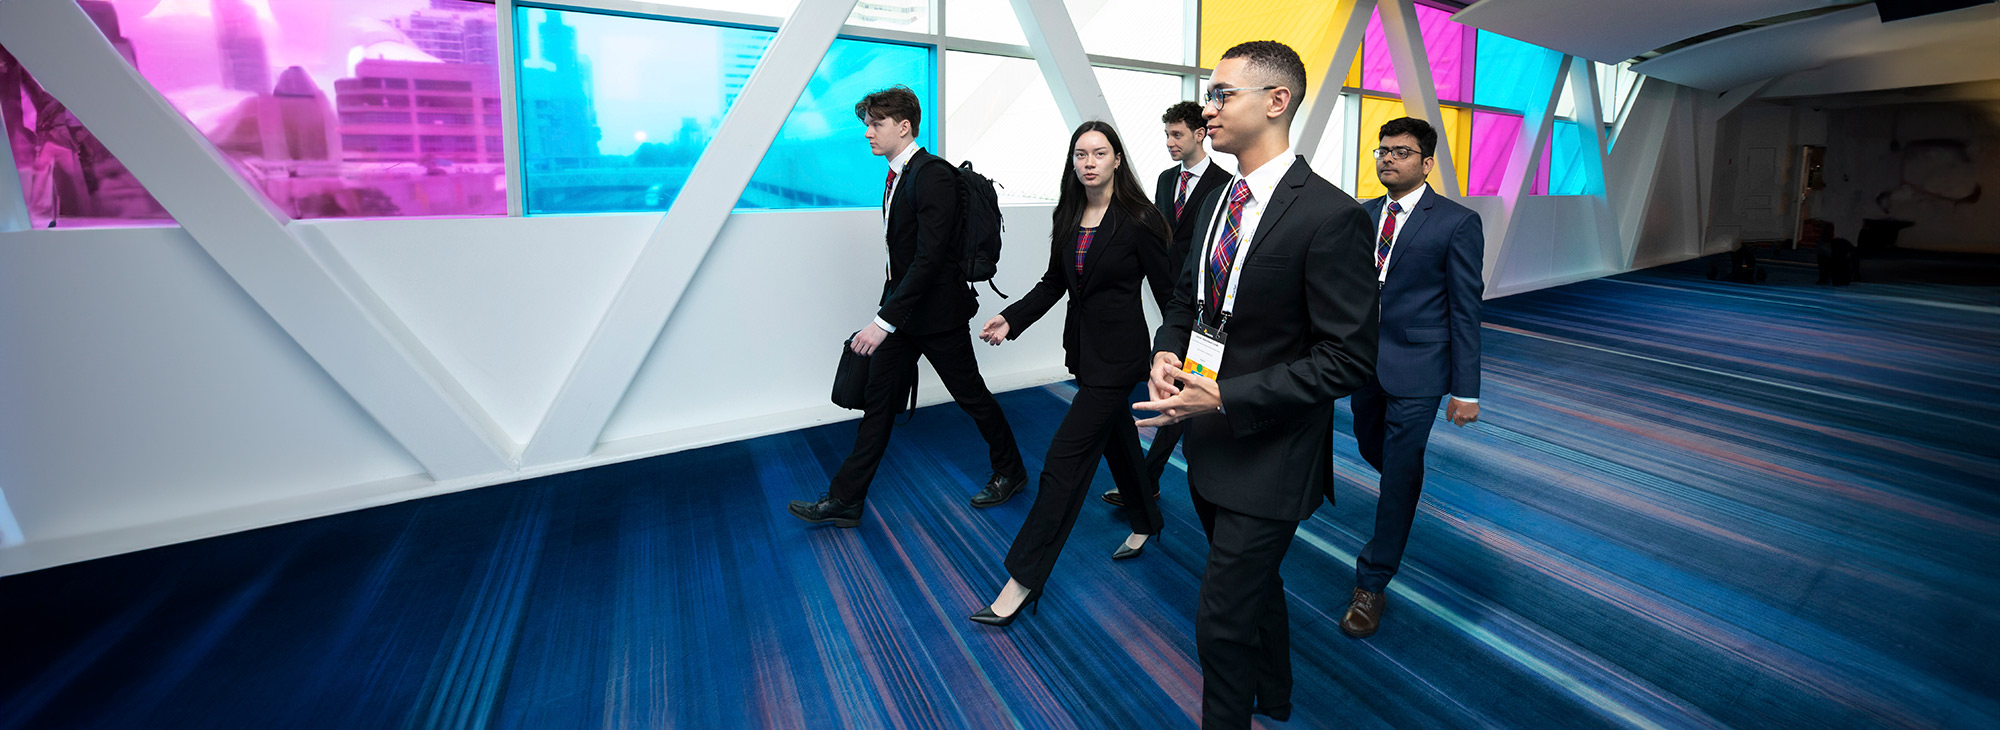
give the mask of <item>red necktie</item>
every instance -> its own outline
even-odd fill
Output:
[[[1251,196],[1245,181],[1239,179],[1231,186],[1226,218],[1212,255],[1209,300],[1215,312],[1220,312],[1226,292],[1226,284],[1237,249],[1242,213]]]
[[[885,213],[892,193],[897,176],[896,170],[891,169],[887,174],[883,196],[883,206]]]
[[[1391,201],[1388,205],[1388,213],[1385,217],[1384,224],[1378,242],[1378,247],[1375,254],[1375,264],[1378,272],[1382,270],[1389,256],[1393,242],[1396,226],[1396,217],[1403,210],[1399,202]]]
[[[1175,213],[1176,221],[1178,221],[1182,214],[1188,190],[1188,183],[1194,177],[1191,171],[1183,170],[1180,177],[1177,194],[1175,200]]]

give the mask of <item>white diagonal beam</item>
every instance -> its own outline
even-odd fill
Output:
[[[73,0],[0,0],[0,41],[115,154],[204,250],[365,410],[438,480],[495,472],[507,466],[497,433],[474,403],[453,401],[442,384],[450,375],[420,366],[417,343],[396,340],[379,311],[371,311],[334,280],[308,248],[287,229],[288,218],[237,174],[231,164],[114,50],[92,21]]]
[[[1010,0],[1037,63],[1046,79],[1069,128],[1073,129],[1088,120],[1114,121],[1109,105],[1102,92],[1067,8],[1062,0]]]
[[[1607,142],[1605,138],[1596,62],[1580,59],[1571,64],[1567,74],[1568,82],[1575,98],[1577,121],[1584,136],[1581,141],[1589,147],[1582,156],[1586,176],[1595,183],[1599,192],[1590,196],[1593,200],[1591,207],[1594,226],[1597,230],[1596,240],[1601,268],[1611,268],[1619,265],[1623,248],[1609,202],[1611,189],[1606,173]]]
[[[1504,174],[1500,192],[1503,199],[1503,219],[1498,227],[1504,232],[1497,246],[1488,241],[1484,269],[1489,282],[1496,281],[1502,272],[1498,268],[1503,253],[1518,233],[1516,211],[1520,203],[1531,194],[1541,158],[1550,138],[1556,109],[1560,103],[1561,91],[1572,62],[1586,62],[1564,55],[1556,74],[1550,78],[1549,90],[1540,109],[1528,109]]]
[[[1442,120],[1442,111],[1414,7],[1414,0],[1385,0],[1379,3],[1388,50],[1395,67],[1406,113],[1431,123],[1440,134],[1436,157],[1444,188],[1438,191],[1451,198],[1460,198],[1459,176],[1449,138]],[[1469,117],[1463,123],[1470,124]]]
[[[855,0],[803,1],[778,32],[669,209],[642,250],[523,454],[524,464],[546,464],[585,458],[595,448],[605,427],[704,260],[757,167],[854,6]]]
[[[1297,152],[1308,160],[1315,159],[1316,150],[1329,124],[1346,75],[1361,47],[1370,15],[1376,4],[1375,0],[1336,0],[1335,22],[1343,23],[1341,34],[1333,56],[1318,88],[1314,92],[1298,142],[1295,146]]]

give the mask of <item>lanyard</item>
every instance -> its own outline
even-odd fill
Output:
[[[1208,290],[1208,262],[1213,259],[1214,248],[1219,242],[1221,232],[1215,225],[1227,202],[1228,194],[1221,195],[1217,208],[1212,213],[1208,228],[1215,233],[1205,242],[1204,255],[1198,273],[1195,295],[1197,318],[1205,311],[1205,296]],[[1249,245],[1255,241],[1241,239],[1242,233],[1239,227],[1239,247],[1232,260],[1231,271],[1219,315],[1218,332],[1224,328],[1233,311],[1244,261],[1247,257]]]

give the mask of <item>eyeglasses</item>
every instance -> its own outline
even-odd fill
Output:
[[[1409,158],[1413,155],[1419,154],[1419,151],[1407,147],[1400,146],[1392,148],[1384,147],[1379,147],[1373,150],[1373,155],[1376,159],[1380,159],[1386,156],[1393,155],[1395,160],[1405,160]]]
[[[1266,86],[1262,87],[1211,87],[1203,96],[1205,103],[1214,105],[1219,109],[1225,104],[1230,96],[1241,92],[1273,90],[1284,87],[1278,86]]]

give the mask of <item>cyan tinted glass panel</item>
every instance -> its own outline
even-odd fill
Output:
[[[1503,108],[1525,113],[1530,109],[1542,109],[1561,61],[1561,56],[1558,52],[1482,30],[1478,32],[1474,99],[1477,104]]]
[[[516,25],[520,127],[526,209],[529,214],[580,213],[668,209],[775,35],[774,31],[537,8],[518,8]]]
[[[1590,195],[1603,193],[1602,181],[1593,180],[1584,155],[1592,154],[1590,147],[1593,142],[1583,136],[1581,127],[1576,121],[1558,120],[1554,122],[1550,144],[1551,160],[1548,195]]]
[[[933,147],[933,128],[940,110],[933,102],[934,74],[930,47],[836,38],[794,107],[738,203],[738,208],[879,207],[885,164],[869,152],[862,122],[853,115],[854,104],[873,91],[902,83],[917,93],[923,113],[916,143]]]

